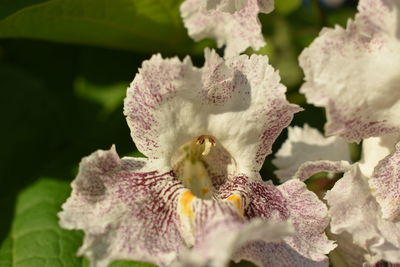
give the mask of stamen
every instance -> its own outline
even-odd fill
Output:
[[[202,135],[197,138],[196,143],[197,145],[201,145],[204,144],[204,151],[202,153],[203,157],[204,156],[208,155],[211,149],[211,147],[216,146],[216,142],[215,141],[212,137],[206,135]]]
[[[196,144],[199,145],[203,144],[204,142],[205,136],[201,135],[203,136],[199,136],[196,141]]]

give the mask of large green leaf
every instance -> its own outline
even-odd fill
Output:
[[[57,213],[62,203],[66,199],[70,192],[69,185],[65,182],[56,181],[48,179],[43,179],[22,192],[18,198],[11,232],[8,239],[6,239],[0,252],[0,263],[5,266],[31,267],[40,266],[77,266],[81,265],[82,259],[75,256],[77,250],[81,242],[82,234],[76,231],[68,231],[61,229],[58,225]]]
[[[29,5],[22,5],[22,8],[10,6],[12,2],[6,1],[2,8],[7,9],[6,14],[15,11],[0,20],[0,37],[16,37],[40,39],[63,42],[104,46],[137,51],[158,52],[186,53],[192,51],[196,44],[190,40],[180,18],[179,7],[181,0],[59,0],[50,0],[39,3],[31,0]]]
[[[3,241],[3,243],[0,248],[0,266],[12,266],[12,241],[11,236],[7,236],[9,237]]]
[[[70,193],[70,187],[67,182],[60,181],[49,179],[41,179],[20,193],[17,201],[16,210],[11,232],[6,240],[4,241],[0,250],[0,266],[27,267],[35,267],[50,266],[54,267],[63,266],[88,266],[88,261],[81,258],[76,257],[76,252],[82,241],[82,234],[77,231],[67,231],[59,227],[57,214],[61,205],[66,199]],[[117,261],[109,266],[116,266],[133,267],[153,266],[148,264],[125,261]]]

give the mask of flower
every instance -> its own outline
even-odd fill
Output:
[[[225,57],[231,57],[237,55],[244,51],[249,47],[257,50],[266,44],[261,32],[261,25],[257,17],[259,13],[269,13],[274,9],[274,4],[273,0],[237,0],[233,1],[229,0],[186,0],[181,6],[181,13],[185,26],[188,30],[189,35],[196,41],[206,38],[213,38],[217,40],[218,48],[226,44]]]
[[[350,141],[359,141],[365,138],[398,132],[400,128],[398,113],[400,115],[400,59],[399,14],[400,6],[397,0],[360,0],[358,7],[359,11],[354,21],[349,21],[346,29],[337,26],[333,29],[324,29],[311,45],[301,53],[299,60],[305,74],[305,82],[301,88],[301,92],[305,94],[308,102],[327,109],[327,123],[324,128],[327,135],[339,135]]]
[[[261,180],[259,170],[266,155],[270,153],[272,144],[283,128],[287,126],[298,107],[287,102],[285,96],[285,87],[279,83],[279,76],[268,63],[267,56],[238,56],[225,61],[212,51],[206,50],[204,68],[195,68],[188,57],[181,61],[177,58],[163,59],[158,54],[145,62],[128,90],[124,110],[135,144],[147,158],[120,158],[113,147],[108,151],[100,150],[82,160],[78,175],[72,184],[73,191],[59,215],[62,227],[69,229],[82,229],[85,233],[84,243],[78,252],[89,257],[93,265],[104,266],[116,259],[129,259],[151,262],[161,265],[202,266],[209,264],[215,266],[225,266],[231,258],[236,261],[245,259],[264,266],[325,266],[327,262],[326,254],[336,246],[322,233],[328,223],[326,206],[300,180],[293,180],[279,186]]]
[[[340,27],[323,30],[318,38],[299,57],[306,76],[306,81],[301,90],[306,96],[307,100],[316,105],[326,107],[328,120],[325,128],[327,135],[340,135],[350,141],[359,141],[363,139],[363,153],[361,161],[353,165],[325,196],[330,207],[331,231],[338,235],[345,245],[354,242],[358,247],[358,254],[365,254],[362,260],[373,264],[381,260],[400,264],[400,185],[400,121],[398,116],[400,109],[400,72],[399,68],[400,56],[399,18],[400,6],[399,2],[394,0],[360,0],[354,22],[350,20],[345,30]]]
[[[342,161],[330,161],[325,159],[339,160],[341,150],[343,159],[348,158],[348,153],[339,147],[343,141],[336,137],[336,143],[332,137],[314,139],[311,146],[309,137],[310,127],[296,128],[296,134],[293,138],[293,132],[277,154],[279,163],[285,158],[285,153],[288,147],[307,147],[308,157],[304,158],[304,150],[297,150],[293,149],[289,159],[294,162],[301,162],[299,169],[293,176],[305,180],[312,174],[322,171],[331,171],[345,174],[325,196],[328,204],[331,219],[330,230],[332,237],[338,241],[338,248],[336,252],[350,266],[360,266],[365,263],[374,264],[382,260],[394,263],[399,263],[400,238],[399,205],[399,185],[398,181],[400,172],[400,145],[394,146],[399,139],[399,135],[395,134],[365,139],[363,143],[362,160],[352,165],[346,164]],[[326,150],[326,144],[336,144],[336,149]],[[325,151],[324,159],[321,157],[320,151]],[[285,173],[285,169],[278,172]]]
[[[355,164],[335,185],[326,195],[326,199],[329,206],[329,211],[331,218],[331,232],[337,235],[346,234],[350,234],[353,242],[362,249],[359,253],[362,253],[365,261],[372,265],[382,260],[394,263],[400,263],[400,258],[399,254],[400,248],[400,222],[388,220],[384,218],[382,211],[368,183],[371,178],[364,175],[360,169],[359,165]],[[354,253],[351,250],[346,253]]]
[[[350,239],[347,243],[353,242],[360,248],[357,254],[362,255],[364,259],[360,258],[360,264],[366,261],[371,265],[383,260],[393,263],[400,263],[400,236],[399,207],[399,183],[400,171],[398,166],[400,145],[394,146],[399,141],[399,135],[393,134],[377,138],[368,138],[363,141],[362,158],[359,163],[353,165],[326,195],[326,199],[330,208],[331,224],[331,231],[341,239],[344,235],[350,234]]]

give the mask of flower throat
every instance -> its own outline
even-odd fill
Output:
[[[205,158],[216,144],[215,139],[207,135],[202,135],[197,138],[182,145],[178,151],[178,155],[172,165],[178,179],[181,180],[185,187],[189,189],[195,196],[205,199],[210,199],[212,194],[213,186],[205,164]]]

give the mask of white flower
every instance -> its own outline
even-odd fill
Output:
[[[267,58],[263,56],[239,56],[225,61],[214,52],[207,50],[204,68],[195,68],[188,57],[181,62],[178,58],[163,59],[158,55],[145,62],[129,88],[124,109],[135,145],[149,158],[119,158],[114,147],[107,151],[98,151],[82,160],[78,175],[72,184],[73,190],[72,195],[63,206],[63,211],[59,214],[62,226],[69,229],[82,229],[85,233],[85,241],[79,252],[89,257],[93,265],[103,266],[116,259],[129,259],[152,262],[160,265],[201,266],[209,265],[224,266],[232,259],[238,261],[245,259],[263,266],[327,266],[326,254],[336,246],[322,233],[328,223],[326,206],[299,179],[277,186],[262,181],[259,171],[266,155],[270,153],[272,144],[283,128],[287,126],[299,108],[286,102],[285,87],[279,83],[279,75],[268,64]]]
[[[196,41],[206,38],[213,38],[217,40],[218,48],[226,44],[225,57],[228,58],[239,54],[244,51],[249,47],[257,50],[265,45],[264,39],[261,30],[261,25],[258,19],[258,13],[270,13],[273,9],[273,0],[186,0],[181,6],[181,13],[185,26],[188,30],[189,35]]]
[[[304,150],[293,150],[291,158],[301,162],[303,158],[310,161],[301,164],[294,176],[304,180],[313,174],[322,171],[331,171],[345,174],[325,196],[328,204],[331,219],[330,230],[338,241],[337,253],[342,255],[342,260],[350,264],[362,265],[364,263],[374,264],[382,260],[394,263],[400,263],[400,224],[399,220],[400,210],[399,206],[400,192],[400,143],[395,147],[396,142],[400,139],[398,133],[377,138],[370,138],[363,141],[363,156],[361,162],[351,165],[342,161],[333,161],[325,160],[340,157],[339,151],[343,152],[342,159],[348,158],[348,152],[334,149],[325,150],[327,143],[331,142],[332,137],[317,141],[311,147],[309,137],[306,133],[311,131],[306,127],[305,129],[297,128],[297,137],[295,143],[293,137],[289,137],[290,147],[307,147],[308,156],[304,157]],[[321,159],[320,151],[326,151],[325,157]],[[289,144],[284,144],[283,151],[285,151]],[[283,154],[279,150],[278,155]]]
[[[306,95],[307,101],[317,106],[325,107],[327,111],[327,123],[324,130],[327,135],[339,135],[350,141],[359,141],[364,138],[397,132],[400,130],[400,37],[399,32],[400,22],[399,18],[400,2],[396,0],[360,0],[357,14],[354,21],[349,20],[346,30],[338,26],[333,29],[323,29],[320,34],[309,47],[304,50],[299,58],[300,64],[305,74],[305,82],[300,91]]]

